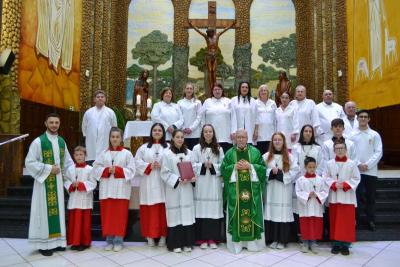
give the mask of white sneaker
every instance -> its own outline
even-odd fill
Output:
[[[218,247],[219,246],[215,243],[213,243],[209,244],[210,248],[213,249],[217,249]]]
[[[111,251],[113,248],[113,244],[107,244],[107,246],[103,249],[106,251]]]
[[[278,242],[274,242],[272,243],[271,243],[269,247],[272,249],[276,249],[278,245]]]
[[[309,250],[309,251],[313,253],[314,254],[318,254],[317,245],[316,243],[312,243],[311,245],[310,243]]]
[[[182,249],[180,248],[177,248],[173,249],[173,252],[177,253],[181,253],[182,251]]]
[[[191,252],[192,250],[192,248],[190,247],[184,247],[184,252]]]
[[[201,249],[207,249],[208,248],[208,244],[206,243],[202,243],[200,246]]]
[[[122,250],[123,246],[122,248],[122,245],[118,244],[119,245],[114,245],[113,250],[114,252],[118,252]]]
[[[160,239],[158,243],[158,247],[164,247],[166,244],[166,237],[160,237]]]
[[[147,240],[147,245],[150,247],[154,247],[155,246],[155,242],[153,238],[146,238]]]
[[[304,253],[307,253],[308,251],[307,245],[302,242],[300,245],[300,251]]]
[[[280,249],[284,249],[285,248],[284,244],[280,243],[278,243],[276,248],[280,250]]]

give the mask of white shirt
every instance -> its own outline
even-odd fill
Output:
[[[318,175],[322,175],[324,167],[325,167],[323,155],[322,148],[321,146],[315,144],[311,145],[301,145],[300,143],[296,143],[293,147],[291,152],[300,168],[299,177],[304,175],[306,172],[304,164],[304,161],[306,157],[311,157],[315,159],[317,163],[317,167],[316,172]]]
[[[335,154],[333,146],[334,144],[331,138],[330,140],[325,141],[322,146],[323,157],[325,162],[335,158]],[[347,156],[352,160],[357,160],[357,154],[354,142],[349,139],[350,138],[345,138],[345,142],[347,150]]]
[[[250,103],[247,98],[240,96],[240,101],[238,101],[238,97],[236,96],[231,99],[231,110],[232,114],[231,119],[232,117],[231,124],[231,133],[235,133],[239,129],[245,129],[248,135],[248,141],[252,140],[253,135],[257,117],[256,112],[256,104],[254,98],[250,97]]]
[[[338,104],[333,102],[329,105],[324,102],[320,102],[316,107],[318,111],[319,115],[320,125],[322,132],[318,139],[319,143],[323,143],[325,141],[329,139],[333,136],[331,129],[331,121],[334,119],[339,118],[343,118],[345,115],[342,106]]]
[[[258,124],[258,136],[257,141],[271,141],[272,134],[276,132],[276,116],[275,112],[277,108],[274,100],[268,99],[266,103],[257,98],[256,103],[256,111],[257,117],[256,124]]]
[[[177,103],[180,108],[183,115],[183,120],[184,120],[183,124],[182,129],[189,128],[192,130],[192,133],[188,135],[185,135],[185,138],[199,138],[200,136],[201,129],[200,124],[201,120],[200,111],[202,104],[201,106],[201,101],[193,98],[191,99],[184,98],[180,100]]]
[[[283,110],[281,105],[275,112],[276,118],[276,131],[278,132],[282,132],[285,136],[287,147],[290,149],[295,144],[291,142],[291,135],[294,134],[298,134],[299,132],[298,121],[298,116],[296,116],[295,112],[296,112],[295,108],[292,106],[288,106]]]
[[[346,115],[343,118],[344,122],[345,126],[344,124],[345,130],[344,128],[344,133],[343,135],[347,138],[349,138],[352,134],[353,131],[359,127],[358,119],[357,118],[357,114],[354,119],[351,122]]]
[[[308,178],[301,176],[296,182],[295,188],[297,199],[297,206],[298,212],[300,217],[312,217],[310,216],[319,217],[323,217],[324,207],[324,203],[328,196],[329,189],[323,178],[318,175],[314,178]],[[319,201],[314,197],[309,198],[310,192],[315,192],[319,200]]]
[[[85,142],[86,147],[87,151],[87,155],[86,160],[94,160],[98,157],[100,153],[108,148],[109,144],[109,137],[110,129],[117,126],[117,121],[116,116],[113,110],[105,106],[99,109],[95,106],[86,111],[83,117],[82,122],[82,134],[86,137]]]
[[[97,185],[97,181],[91,175],[92,168],[89,164],[84,167],[80,167],[72,166],[68,168],[65,175],[65,179],[64,186],[69,193],[68,209],[93,209],[93,191]],[[84,184],[86,191],[77,191],[69,192],[69,189],[73,182],[81,182]]]
[[[154,123],[161,123],[164,127],[166,131],[166,140],[170,140],[171,139],[171,135],[167,130],[170,126],[174,126],[178,129],[182,128],[184,122],[183,117],[181,110],[177,104],[175,103],[167,103],[163,101],[160,101],[154,105],[153,109],[151,113],[151,118]]]
[[[296,100],[292,100],[289,105],[294,105],[295,109],[295,113],[298,118],[298,131],[300,132],[301,128],[305,125],[308,124],[313,126],[315,130],[315,135],[317,136],[321,134],[322,132],[320,128],[320,123],[318,111],[315,103],[313,100],[305,98],[306,99],[304,99],[300,101]]]
[[[358,160],[357,164],[368,164],[368,170],[364,172],[361,172],[361,174],[376,176],[378,175],[378,164],[383,154],[382,151],[382,141],[380,135],[375,131],[368,127],[368,129],[364,130],[357,129],[351,134],[353,135],[349,138],[354,142],[357,155],[357,160]]]
[[[231,100],[225,97],[217,98],[212,97],[205,100],[201,109],[202,125],[206,124],[210,124],[214,126],[216,137],[218,142],[223,142],[232,143],[230,138],[231,130],[231,109],[230,104]]]

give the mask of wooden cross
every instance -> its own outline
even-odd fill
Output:
[[[199,28],[216,29],[223,29],[227,27],[232,24],[234,20],[232,19],[217,19],[217,14],[216,1],[208,1],[208,19],[189,19],[191,20],[193,25]],[[188,28],[192,28],[186,21],[186,27]],[[233,28],[239,28],[239,26],[237,22]]]

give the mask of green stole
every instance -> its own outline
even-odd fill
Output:
[[[249,170],[233,170],[237,171],[236,188],[236,202],[233,216],[230,218],[234,220],[234,222],[232,225],[232,236],[238,236],[241,241],[251,241],[255,239],[255,224],[254,219],[256,211],[257,212],[253,203],[253,198],[252,193],[253,193],[251,177]],[[247,161],[251,163],[251,158],[249,149],[241,150],[236,149],[236,153],[234,153],[234,162],[236,163],[242,159]]]
[[[57,188],[57,180],[55,174],[50,174],[45,181],[47,212],[48,220],[49,238],[55,238],[61,236],[61,228],[60,224],[58,199]],[[55,165],[54,155],[51,141],[47,138],[46,132],[40,136],[42,155],[44,164]],[[60,155],[58,156],[60,157],[61,171],[63,168],[65,149],[65,142],[62,137],[58,136],[58,143]]]

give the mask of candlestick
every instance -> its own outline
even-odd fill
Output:
[[[141,116],[140,109],[140,104],[136,104],[136,112],[135,117],[136,115],[136,120],[139,121]]]
[[[151,98],[148,98],[147,101],[147,107],[149,110],[152,106],[152,102]]]
[[[136,98],[136,105],[140,105],[141,103],[141,95],[137,95]]]
[[[149,107],[147,107],[147,121],[150,121],[151,119],[151,106]]]

